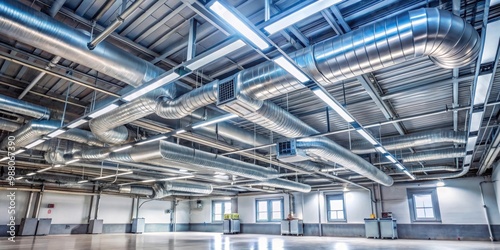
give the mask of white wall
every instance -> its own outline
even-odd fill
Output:
[[[446,186],[442,187],[437,187],[437,193],[439,204],[442,224],[486,224],[483,205],[479,187],[479,183],[485,179],[482,177],[473,177],[471,178],[465,178],[444,180]],[[393,212],[393,216],[398,220],[398,223],[411,223],[406,190],[409,188],[435,187],[436,181],[430,181],[419,185],[417,184],[396,185],[391,187],[382,187],[383,205],[384,211],[388,211]],[[494,193],[494,189],[492,183],[483,184],[486,205],[489,210],[489,216],[492,224],[500,224],[500,215],[498,211],[498,207]]]
[[[52,218],[52,224],[83,224],[87,223],[88,216],[89,212],[90,204],[91,197],[86,195],[74,195],[51,193],[46,192],[43,196],[39,217],[40,218]],[[55,208],[48,208],[48,204],[54,204]]]
[[[139,218],[145,218],[145,223],[154,223],[161,224],[170,223],[170,213],[166,213],[166,210],[171,210],[172,206],[170,201],[158,201],[156,200],[145,202],[147,200],[141,199],[139,204],[143,204],[139,210]]]
[[[15,201],[16,203],[15,214],[9,214],[9,201],[10,203],[9,197],[6,196],[11,193],[7,191],[0,191],[0,225],[6,225],[9,221],[11,216],[15,216],[15,220],[18,225],[21,220],[25,215],[26,211],[26,205],[28,201],[29,197],[29,192],[23,192],[15,191]]]
[[[495,182],[493,183],[495,195],[497,203],[497,206],[500,207],[500,169],[499,164],[494,164],[493,167],[493,171],[491,179],[491,180]]]
[[[98,219],[103,219],[103,223],[108,224],[124,224],[131,223],[131,217],[133,206],[133,199],[129,197],[116,196],[108,195],[101,195],[100,207],[98,217]]]
[[[290,210],[289,207],[289,198],[288,194],[268,194],[270,195],[248,196],[238,196],[238,210],[240,217],[241,223],[256,223],[256,219],[255,217],[256,213],[255,208],[256,204],[255,201],[256,199],[271,198],[279,198],[283,197],[284,207],[284,217],[286,218],[288,215]]]
[[[190,201],[188,200],[182,200],[184,201],[179,201],[179,202],[176,208],[176,215],[175,213],[176,219],[176,223],[181,223],[185,224],[190,223]]]

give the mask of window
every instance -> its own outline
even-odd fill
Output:
[[[328,221],[346,221],[344,202],[344,195],[342,194],[334,194],[332,195],[326,195],[327,207],[327,215]]]
[[[256,200],[256,218],[257,222],[261,222],[280,221],[282,220],[284,216],[283,215],[284,211],[283,206],[283,199],[268,199],[264,200]]]
[[[215,222],[222,222],[224,218],[224,214],[230,214],[231,212],[231,201],[213,201],[212,204],[213,204],[212,215],[212,221]]]
[[[426,189],[407,189],[410,210],[410,214],[413,221],[419,222],[432,221],[440,221],[440,215],[436,189],[434,188],[430,188]]]

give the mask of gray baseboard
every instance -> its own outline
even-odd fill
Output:
[[[88,224],[51,224],[50,229],[50,233],[48,233],[52,235],[59,234],[86,234],[87,232]]]
[[[10,229],[10,226],[4,225],[0,225],[0,237],[10,237],[10,235],[7,231],[11,230]],[[16,229],[16,236],[17,238],[19,227],[19,225],[15,225]]]
[[[189,225],[189,231],[204,232],[223,232],[223,227],[222,223],[192,223],[190,224]]]
[[[242,223],[240,226],[240,231],[241,233],[250,234],[257,234],[276,235],[280,235],[281,233],[281,226],[280,224],[260,223]]]

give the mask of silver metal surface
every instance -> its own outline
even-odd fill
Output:
[[[403,162],[419,162],[424,161],[435,160],[451,158],[456,158],[463,157],[467,154],[466,153],[464,149],[456,148],[452,148],[454,149],[435,150],[428,152],[421,152],[417,153],[407,156],[403,157]]]
[[[4,95],[0,95],[0,110],[3,110],[18,114],[24,115],[38,119],[49,119],[51,111],[48,108],[33,104],[13,98]]]

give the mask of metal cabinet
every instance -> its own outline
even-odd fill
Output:
[[[240,221],[238,220],[228,219],[223,221],[223,233],[226,234],[231,234],[240,233]]]
[[[144,232],[145,228],[145,219],[143,218],[137,218],[132,220],[132,227],[131,231],[132,233],[141,234]]]
[[[303,235],[303,221],[301,220],[282,220],[281,223],[281,235]]]
[[[90,234],[101,234],[103,229],[103,220],[101,219],[94,219],[89,221],[88,229],[87,233]]]
[[[38,222],[38,219],[36,218],[23,218],[21,221],[21,223],[19,229],[19,235],[22,236],[31,236],[35,235]]]
[[[379,220],[377,219],[370,219],[366,218],[364,219],[365,223],[365,232],[366,238],[372,238],[376,239],[380,238]]]
[[[38,223],[36,233],[37,236],[43,235],[47,235],[50,233],[51,221],[53,219],[49,218],[42,218],[38,220]]]
[[[396,219],[390,218],[381,218],[380,221],[380,234],[381,238],[385,238],[396,239],[398,238],[397,229],[397,223]]]

